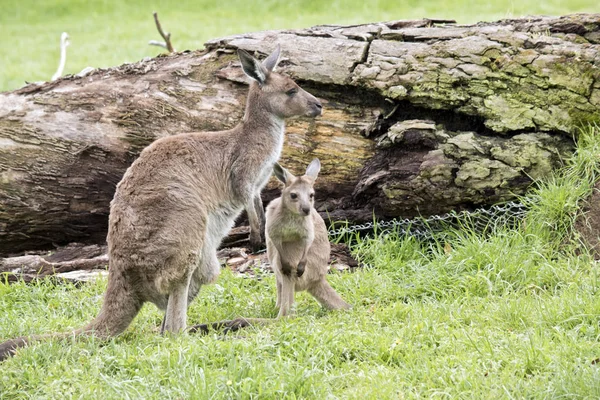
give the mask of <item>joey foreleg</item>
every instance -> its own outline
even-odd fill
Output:
[[[307,240],[305,243],[303,252],[300,260],[297,266],[297,276],[300,277],[304,274],[305,268],[307,263],[308,253],[313,240]]]

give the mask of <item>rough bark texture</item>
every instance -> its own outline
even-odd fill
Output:
[[[284,58],[280,68],[324,101],[324,115],[316,121],[300,119],[289,121],[282,164],[298,174],[314,156],[321,158],[322,170],[316,187],[318,208],[334,219],[369,220],[374,216],[390,217],[440,213],[498,202],[523,192],[531,180],[546,175],[571,149],[578,124],[600,121],[600,14],[510,20],[466,26],[440,24],[430,20],[381,23],[346,27],[320,26],[305,30],[260,32],[210,41],[202,51],[180,53],[109,69],[97,70],[83,77],[68,77],[43,85],[29,85],[17,91],[0,94],[0,255],[74,241],[104,242],[110,201],[117,181],[142,148],[158,137],[189,131],[229,129],[241,119],[247,88],[234,51],[237,47],[266,54],[280,42]],[[279,193],[274,181],[263,194],[266,202]]]

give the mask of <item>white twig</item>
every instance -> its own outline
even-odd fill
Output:
[[[57,70],[50,80],[54,81],[62,76],[66,61],[66,49],[69,44],[70,44],[68,35],[65,31],[61,35],[61,39],[60,46],[61,52],[59,65]]]
[[[155,40],[151,40],[147,43],[150,45],[161,47],[167,49],[168,49],[166,43],[157,41]]]

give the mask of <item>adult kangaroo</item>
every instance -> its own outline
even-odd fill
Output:
[[[159,139],[148,146],[126,172],[117,187],[110,209],[108,237],[109,269],[108,284],[100,314],[85,327],[68,333],[16,338],[0,345],[0,361],[12,355],[17,349],[34,340],[78,334],[93,334],[103,338],[118,335],[128,327],[145,302],[151,302],[166,312],[161,331],[177,333],[186,328],[187,306],[196,297],[202,285],[215,281],[221,270],[215,251],[232,226],[235,219],[245,207],[255,225],[263,211],[259,192],[269,179],[274,164],[280,156],[284,139],[284,119],[293,116],[315,117],[321,114],[322,106],[316,98],[302,89],[290,78],[273,72],[279,60],[280,46],[261,63],[243,50],[237,50],[243,70],[252,80],[249,90],[243,120],[232,130],[211,133],[199,132],[180,134]]]

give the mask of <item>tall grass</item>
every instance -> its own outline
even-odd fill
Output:
[[[431,243],[418,242],[409,236],[394,232],[384,231],[368,239],[355,238],[354,253],[365,263],[385,271],[394,277],[407,298],[470,296],[502,295],[507,293],[534,290],[557,290],[577,277],[589,274],[591,263],[589,253],[580,250],[584,244],[579,242],[573,231],[574,222],[581,210],[581,201],[591,194],[594,183],[599,179],[600,151],[600,135],[597,125],[582,129],[577,139],[577,150],[562,169],[550,178],[537,184],[522,200],[528,207],[527,216],[517,228],[501,225],[492,227],[490,235],[481,235],[472,223],[467,220],[458,228],[450,228]]]
[[[599,180],[598,166],[600,155],[600,129],[596,124],[581,130],[576,140],[578,144],[577,149],[564,168],[554,176],[543,182],[524,199],[531,208],[527,222],[529,231],[533,231],[539,236],[552,243],[562,243],[561,239],[570,235],[574,221],[580,211],[580,200],[587,197],[592,193],[594,183]]]

